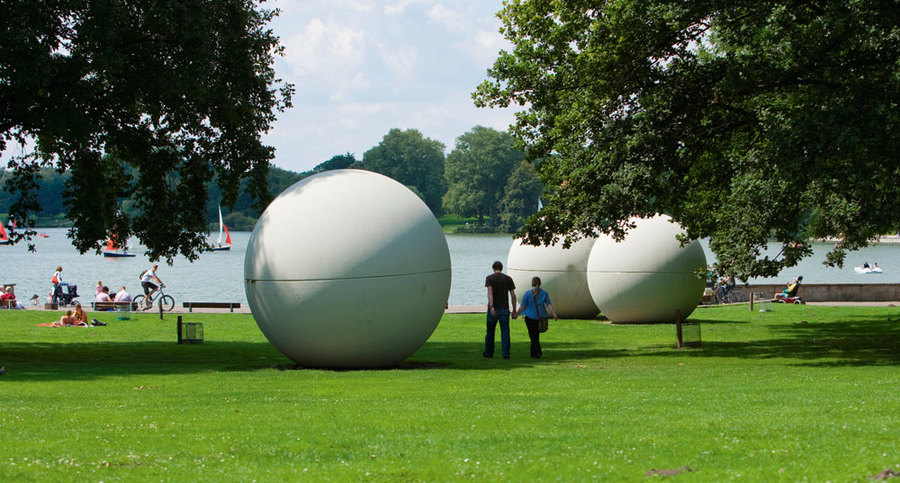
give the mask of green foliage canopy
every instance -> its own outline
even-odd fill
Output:
[[[441,200],[446,188],[444,177],[444,146],[442,142],[424,137],[420,131],[414,129],[402,130],[395,128],[389,131],[378,145],[365,152],[363,156],[363,168],[385,175],[413,189],[423,200],[435,215],[440,215],[442,209]]]
[[[500,224],[501,201],[506,190],[510,174],[525,157],[524,152],[516,147],[516,140],[510,134],[481,126],[476,126],[468,132],[458,137],[455,147],[447,157],[445,165],[445,174],[448,186],[444,199],[445,209],[464,216],[476,216],[482,225],[487,217],[487,226],[496,227]]]
[[[357,168],[361,165],[356,159],[354,155],[348,152],[348,153],[334,156],[328,160],[319,164],[312,169],[312,174],[316,174],[333,170],[344,169]]]
[[[500,204],[500,223],[497,231],[508,233],[515,232],[523,227],[529,217],[537,212],[539,200],[544,188],[543,184],[540,180],[533,164],[527,160],[523,160],[516,166],[508,176],[506,189]]]
[[[501,9],[502,31],[514,46],[511,52],[502,52],[474,97],[480,106],[522,105],[514,130],[534,158],[552,155],[540,168],[544,181],[555,188],[540,216],[531,217],[523,232],[532,244],[602,232],[621,237],[629,230],[628,217],[668,213],[685,226],[690,238],[709,237],[721,269],[743,278],[776,274],[811,252],[809,238],[837,237],[843,239],[829,255],[828,263],[841,264],[846,250],[859,248],[876,235],[897,231],[900,209],[900,12],[897,1],[852,0],[818,1],[597,1],[511,0]],[[772,237],[783,249],[774,259],[760,255]]]
[[[246,179],[260,209],[267,201],[266,174],[273,151],[261,143],[261,135],[271,127],[276,112],[290,106],[293,87],[276,79],[272,65],[281,48],[267,25],[277,12],[260,8],[251,0],[216,0],[56,1],[11,0],[0,3],[0,149],[34,140],[36,151],[15,156],[8,164],[14,175],[6,187],[19,196],[9,211],[22,223],[40,208],[33,191],[40,166],[51,166],[70,175],[63,190],[68,218],[75,224],[71,234],[75,246],[82,252],[98,248],[111,231],[121,240],[134,233],[147,248],[150,258],[171,258],[179,253],[193,259],[205,245],[206,187],[215,175],[222,192],[223,204],[231,206],[237,197],[241,179]],[[129,196],[134,202],[134,216],[119,210],[119,201]]]

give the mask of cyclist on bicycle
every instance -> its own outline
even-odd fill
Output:
[[[719,288],[721,292],[720,295],[723,300],[729,300],[734,289],[736,284],[733,278],[729,275],[725,275],[721,280]]]
[[[148,308],[152,305],[152,296],[159,288],[159,286],[164,285],[160,278],[157,276],[158,264],[154,264],[152,268],[143,273],[141,280],[141,285],[143,288],[145,295],[145,307]]]

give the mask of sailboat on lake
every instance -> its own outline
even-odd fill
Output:
[[[2,223],[0,223],[0,245],[8,245],[9,243],[9,238],[7,233],[5,229],[4,228]]]
[[[216,245],[212,247],[212,251],[227,251],[231,249],[232,242],[228,230],[223,221],[221,210],[221,205],[218,209],[219,219],[219,233]],[[225,236],[225,243],[223,246],[223,232]]]
[[[104,249],[103,256],[109,258],[134,257],[137,255],[128,252],[127,248],[120,251],[117,243],[114,236],[110,236]]]

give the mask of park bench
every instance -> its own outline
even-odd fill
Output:
[[[127,308],[130,304],[131,311],[136,311],[137,307],[136,303],[132,302],[92,302],[92,307],[94,311],[101,311],[118,310],[121,308]]]
[[[192,312],[193,308],[210,308],[229,309],[231,313],[236,309],[241,309],[241,303],[227,302],[184,302],[183,307],[188,309],[189,312]]]

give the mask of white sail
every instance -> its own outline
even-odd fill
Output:
[[[219,220],[219,233],[217,243],[220,247],[222,245],[223,229],[223,220],[221,211],[221,207],[220,204],[218,208]]]

